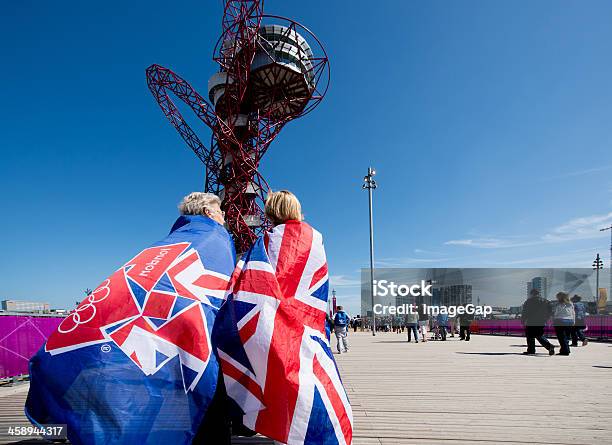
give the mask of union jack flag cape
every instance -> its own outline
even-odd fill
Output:
[[[219,317],[218,331],[224,339],[236,339],[231,330],[234,326],[238,331],[240,340],[237,344],[220,338],[217,343],[227,393],[243,409],[243,425],[268,437],[289,445],[300,444],[324,445],[329,444],[351,445],[352,440],[352,410],[340,378],[325,331],[325,325],[328,291],[328,272],[321,234],[304,222],[288,221],[259,238],[238,264],[231,279],[229,293]]]
[[[166,238],[141,252],[122,266],[89,295],[60,325],[30,362],[31,385],[26,405],[26,414],[34,424],[67,424],[67,436],[73,444],[190,444],[202,421],[216,389],[219,367],[210,339],[218,310],[222,303],[235,262],[234,247],[228,232],[219,224],[204,216],[181,216]]]

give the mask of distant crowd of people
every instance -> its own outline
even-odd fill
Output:
[[[460,316],[449,318],[448,314],[441,313],[434,317],[430,316],[425,310],[423,305],[417,305],[417,312],[406,314],[405,322],[392,327],[386,326],[382,330],[390,330],[399,334],[403,333],[406,329],[408,338],[407,341],[411,343],[413,336],[415,343],[426,342],[429,340],[435,340],[446,341],[448,336],[453,337],[458,334],[460,340],[470,341],[471,337],[471,333],[470,326],[474,319],[474,314],[465,313]]]
[[[541,297],[540,292],[536,289],[532,289],[528,299],[524,302],[521,318],[524,325],[527,342],[527,350],[523,354],[530,355],[535,355],[536,351],[535,346],[536,339],[548,351],[549,355],[555,355],[555,349],[544,334],[545,327],[551,318],[560,347],[558,355],[566,356],[570,355],[570,338],[574,347],[578,346],[578,341],[582,341],[582,346],[586,346],[588,342],[584,332],[587,327],[585,321],[587,314],[586,306],[579,295],[575,295],[570,299],[569,294],[565,292],[556,293],[556,302],[551,302]]]
[[[416,343],[432,340],[446,341],[448,336],[453,337],[458,336],[460,340],[470,341],[471,337],[470,326],[474,319],[474,315],[466,313],[456,317],[451,318],[446,314],[442,314],[432,317],[425,311],[422,305],[418,305],[417,312],[406,315],[404,322],[395,325],[383,324],[377,324],[376,332],[393,332],[400,334],[407,332],[408,342],[412,342],[412,337]],[[350,327],[356,332],[363,322],[357,318],[352,318],[344,311],[342,306],[338,306],[336,314],[327,316],[327,325],[328,339],[333,331],[336,337],[336,348],[339,354],[349,352],[347,336]]]
[[[540,292],[536,289],[532,289],[528,298],[523,305],[521,319],[525,327],[525,334],[527,341],[527,350],[522,354],[529,355],[536,355],[536,340],[548,351],[549,355],[555,355],[555,348],[545,336],[545,327],[551,319],[560,348],[557,355],[570,355],[570,340],[572,347],[577,347],[580,341],[583,347],[589,344],[584,332],[587,328],[585,321],[588,314],[586,305],[578,294],[571,298],[567,292],[556,293],[556,301],[551,302],[541,297]],[[460,340],[471,341],[471,327],[475,315],[467,313],[451,318],[446,314],[441,313],[434,317],[427,314],[422,305],[417,305],[417,312],[406,314],[404,323],[392,325],[385,323],[376,325],[376,331],[384,332],[407,333],[407,341],[417,343],[432,340],[446,341],[448,336],[453,337],[457,334]],[[329,314],[327,318],[328,332],[328,339],[332,330],[336,337],[338,354],[348,352],[349,346],[347,337],[349,328],[356,330],[361,324],[361,319],[351,318],[343,309],[340,305],[332,319]]]

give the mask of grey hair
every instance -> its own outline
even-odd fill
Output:
[[[206,215],[206,210],[213,211],[212,207],[214,204],[221,205],[221,199],[216,195],[211,193],[197,192],[193,192],[184,197],[178,206],[179,211],[181,215]]]

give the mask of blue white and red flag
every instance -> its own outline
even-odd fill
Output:
[[[219,332],[236,326],[240,340],[239,345],[222,339],[234,338],[229,331],[217,341],[219,357],[228,394],[244,410],[243,423],[249,428],[275,440],[291,445],[300,444],[324,445],[329,444],[351,445],[352,439],[352,411],[325,333],[325,327],[328,292],[328,270],[321,234],[304,222],[288,221],[259,238],[238,264],[230,282],[229,294],[219,317]]]
[[[68,437],[73,444],[129,443],[134,444],[189,444],[200,425],[216,389],[219,367],[210,339],[218,310],[223,302],[229,279],[235,264],[234,247],[228,232],[219,224],[204,216],[181,216],[165,239],[142,251],[122,266],[84,299],[70,315],[64,319],[30,363],[31,384],[25,412],[34,424],[67,424]]]

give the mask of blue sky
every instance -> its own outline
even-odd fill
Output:
[[[360,184],[369,164],[377,167],[379,187],[375,193],[376,258],[379,266],[434,267],[588,267],[598,250],[608,263],[609,238],[596,229],[612,222],[612,85],[612,26],[612,3],[607,1],[523,2],[458,1],[308,2],[268,0],[265,12],[293,17],[313,30],[325,45],[332,63],[332,85],[323,103],[313,113],[286,126],[264,158],[261,170],[273,188],[288,188],[300,196],[307,219],[324,234],[333,285],[350,312],[358,312],[359,268],[368,265],[367,198]],[[3,3],[0,19],[0,98],[0,123],[0,190],[3,208],[0,230],[4,254],[0,260],[0,298],[46,300],[59,307],[72,305],[86,287],[94,287],[138,250],[165,235],[176,215],[176,204],[185,193],[202,188],[203,167],[165,120],[146,87],[144,69],[153,62],[168,66],[190,81],[202,94],[215,67],[210,55],[220,32],[221,1],[178,2],[55,2],[25,1]]]

